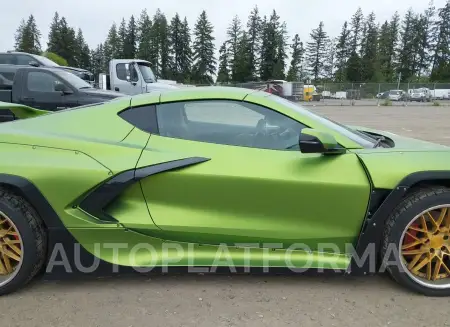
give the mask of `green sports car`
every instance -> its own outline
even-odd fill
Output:
[[[276,95],[254,90],[226,87],[201,87],[178,89],[120,98],[107,102],[55,112],[49,112],[2,102],[0,108],[9,108],[20,119],[0,125],[0,294],[10,293],[23,286],[39,273],[92,273],[104,269],[149,271],[154,268],[187,267],[193,272],[214,272],[217,268],[249,271],[253,269],[332,270],[356,274],[371,274],[386,270],[396,281],[414,291],[431,296],[450,296],[450,149],[444,146],[399,136],[391,133],[343,125],[318,115]]]

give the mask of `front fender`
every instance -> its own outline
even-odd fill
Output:
[[[415,174],[414,180],[420,181],[420,179],[434,179],[440,176],[447,176],[447,171],[450,174],[450,151],[411,151],[381,152],[377,153],[374,151],[370,153],[359,153],[357,154],[365,166],[373,183],[373,187],[379,189],[395,189],[405,177],[416,173],[421,172],[420,175]],[[450,178],[450,175],[446,178]]]

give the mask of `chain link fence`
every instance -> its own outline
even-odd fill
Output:
[[[429,105],[450,105],[450,83],[421,83],[417,82],[401,83],[377,83],[351,82],[349,83],[330,83],[314,84],[316,91],[320,96],[313,101],[300,101],[304,104],[309,105],[384,105],[401,105],[424,105],[420,101],[416,101],[410,96],[419,89],[426,89],[428,96],[425,102],[430,102]],[[235,83],[222,86],[249,88],[252,89],[265,89],[268,84],[264,82]],[[398,91],[402,91],[402,96],[399,100],[388,95]],[[300,82],[293,82],[294,85],[303,84]],[[198,86],[208,86],[206,85],[195,85]]]

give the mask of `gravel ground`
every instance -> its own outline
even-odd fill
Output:
[[[231,275],[198,275],[178,274],[160,275],[143,275],[117,276],[112,278],[56,281],[38,280],[20,292],[0,298],[0,326],[49,327],[87,326],[91,327],[195,326],[344,326],[348,327],[405,326],[450,326],[448,308],[449,298],[428,298],[414,294],[398,286],[386,276],[357,277],[336,275],[271,275],[267,276]],[[450,145],[450,131],[447,127],[450,120],[450,108],[426,106],[393,107],[359,106],[316,106],[310,108],[345,123],[367,126]]]

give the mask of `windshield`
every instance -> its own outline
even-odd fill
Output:
[[[90,81],[94,81],[94,77],[93,74],[85,72],[74,71],[70,71],[74,74],[84,80],[90,82]]]
[[[69,72],[62,70],[56,70],[55,68],[55,73],[65,80],[74,87],[78,89],[82,89],[91,88],[93,87],[88,83],[79,77]]]
[[[58,64],[51,60],[43,56],[37,55],[34,56],[43,64],[43,65],[51,67],[55,67],[59,66]]]
[[[142,62],[138,62],[137,64],[145,82],[150,83],[155,82],[156,80],[155,76],[151,68],[150,69],[150,64]]]
[[[271,95],[272,99],[273,99],[281,104],[286,106],[303,115],[313,119],[319,122],[329,128],[332,129],[364,147],[372,148],[376,140],[368,135],[353,129],[316,113],[314,113],[297,104],[293,102],[283,98],[275,95]]]

